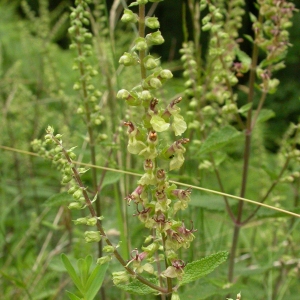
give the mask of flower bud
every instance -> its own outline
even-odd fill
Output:
[[[158,89],[162,86],[162,82],[157,78],[151,78],[149,82],[150,87],[155,88],[153,89]]]
[[[139,51],[142,51],[147,50],[148,46],[146,41],[145,38],[140,37],[136,39],[135,42],[135,49]]]
[[[86,231],[84,234],[85,240],[87,243],[94,242],[99,242],[101,240],[101,236],[99,231]]]
[[[146,36],[146,40],[149,44],[154,45],[159,45],[165,42],[164,41],[163,35],[162,37],[160,30],[159,32],[159,29],[158,31],[151,33],[147,34]]]
[[[124,65],[125,66],[129,66],[137,64],[138,60],[138,59],[137,55],[131,54],[126,52],[120,57],[119,62],[119,63]]]
[[[143,101],[150,101],[153,97],[151,93],[147,90],[143,90],[140,95],[140,99]]]
[[[77,225],[86,225],[87,223],[87,219],[89,218],[85,217],[83,218],[79,218],[75,220],[73,220],[74,224]]]
[[[104,256],[100,258],[99,258],[96,263],[100,265],[102,265],[112,260],[112,257],[110,256]]]
[[[159,60],[154,58],[153,56],[149,55],[145,57],[143,61],[144,65],[147,70],[150,70],[155,68],[158,67],[159,63]]]
[[[83,208],[84,206],[82,203],[78,202],[72,202],[68,205],[68,209],[75,209],[79,210]]]
[[[157,17],[147,17],[145,21],[146,26],[152,29],[156,29],[160,27],[160,24]]]
[[[103,252],[109,253],[113,253],[115,249],[113,246],[107,245],[103,247]]]
[[[125,23],[133,23],[137,22],[138,18],[138,16],[131,11],[132,10],[126,9],[124,11],[123,17],[122,15],[121,21]]]
[[[171,71],[167,69],[165,69],[161,71],[159,75],[162,79],[169,79],[173,77],[173,75]]]

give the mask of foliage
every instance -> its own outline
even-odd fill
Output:
[[[0,7],[3,17],[0,21],[1,146],[0,167],[0,243],[1,247],[0,282],[3,299],[65,299],[67,294],[70,299],[138,299],[142,294],[144,299],[265,299],[298,299],[299,205],[299,128],[297,110],[299,100],[296,85],[291,79],[294,71],[289,68],[297,59],[298,43],[290,49],[290,41],[299,27],[295,20],[299,15],[291,1],[257,1],[253,9],[240,0],[185,1],[182,7],[182,20],[171,21],[182,24],[184,40],[180,52],[181,60],[169,62],[160,59],[163,42],[171,39],[166,33],[172,26],[164,21],[169,19],[171,1],[137,0],[127,7],[125,1],[108,2],[101,0],[62,2],[55,7],[48,0],[39,0],[36,7],[32,1],[2,1]],[[285,114],[294,112],[293,123],[286,127]],[[62,38],[70,44],[70,49],[59,48]],[[165,46],[162,57],[174,52]],[[166,9],[168,17],[164,17],[162,9]],[[256,201],[247,203],[245,197]],[[229,251],[229,263],[225,263]]]

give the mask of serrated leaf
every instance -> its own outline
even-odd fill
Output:
[[[87,291],[85,295],[87,300],[91,300],[95,297],[102,285],[108,267],[108,263],[104,263],[106,264],[96,266],[93,271],[89,277],[85,287],[86,291]]]
[[[133,280],[133,281],[128,284],[118,284],[117,287],[129,293],[133,294],[142,295],[155,294],[159,293],[157,291],[142,283],[136,279]],[[157,285],[159,284],[157,280],[155,279],[148,279],[148,280]]]
[[[73,201],[73,199],[72,195],[71,195],[66,192],[61,192],[63,193],[56,194],[52,196],[45,201],[43,205],[51,207],[54,207],[68,204]]]
[[[102,184],[102,188],[108,185],[118,182],[122,176],[122,174],[120,173],[109,171],[107,171],[104,179]]]
[[[67,256],[63,253],[62,255],[61,253],[61,258],[64,265],[67,271],[73,282],[81,293],[85,290],[84,289],[79,277],[78,276],[75,270]]]
[[[238,111],[239,111],[239,113],[243,114],[249,111],[251,108],[253,104],[253,102],[249,102],[251,103],[248,103],[244,105],[241,107],[240,108]]]
[[[68,291],[66,291],[67,294],[70,300],[82,300],[82,299],[78,297],[74,294]]]
[[[181,283],[180,281],[180,285],[183,285],[196,280],[210,273],[217,267],[222,263],[226,261],[228,256],[228,252],[226,251],[222,251],[203,258],[203,259],[198,260],[187,264],[184,269],[184,273]]]
[[[200,154],[202,154],[215,151],[225,146],[230,143],[231,143],[242,134],[241,133],[233,127],[228,125],[215,132],[211,133],[203,143],[201,146],[200,150]]]

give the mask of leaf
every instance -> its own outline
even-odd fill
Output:
[[[251,103],[248,103],[244,105],[241,107],[240,108],[238,111],[239,111],[239,113],[243,114],[249,111],[251,108],[253,104],[253,102],[249,102]]]
[[[203,143],[201,146],[200,150],[200,154],[202,154],[215,151],[223,147],[232,142],[241,135],[241,132],[240,132],[233,127],[228,125],[215,132],[211,133]]]
[[[251,58],[243,51],[237,48],[236,50],[235,48],[235,53],[238,58],[241,62],[247,66],[250,66],[251,62]]]
[[[157,294],[158,292],[150,287],[142,283],[136,279],[133,280],[133,281],[128,284],[118,284],[117,287],[129,293],[133,294],[144,295],[153,294]],[[155,279],[148,279],[148,280],[157,285],[159,284],[157,280]]]
[[[2,271],[0,271],[0,273],[3,277],[4,278],[9,281],[11,282],[18,287],[24,289],[26,288],[26,284],[21,280],[6,273]]]
[[[106,272],[108,267],[108,263],[104,263],[106,264],[96,266],[93,271],[89,277],[85,287],[87,292],[86,293],[85,295],[87,300],[93,300],[96,295],[101,287],[102,284],[105,277]]]
[[[206,209],[212,211],[225,212],[226,210],[224,199],[222,196],[214,195],[205,195],[200,192],[196,190],[192,192],[191,196],[191,200],[189,204],[189,205]],[[237,205],[238,202],[232,199],[228,199],[229,203],[231,207],[235,205]]]
[[[71,195],[66,192],[61,192],[63,193],[56,194],[52,196],[45,201],[43,205],[51,207],[55,207],[63,205],[68,204],[73,201],[73,199],[72,195]]]
[[[81,293],[85,290],[84,289],[79,277],[78,276],[75,270],[67,256],[63,253],[62,255],[61,253],[61,258],[64,265],[67,271],[73,282]]]
[[[246,38],[245,39],[252,43],[254,42],[253,37],[250,35],[246,34],[242,35]]]
[[[227,251],[224,251],[213,254],[197,261],[191,262],[193,263],[188,263],[184,269],[184,273],[181,283],[180,281],[180,285],[183,285],[196,280],[210,273],[217,267],[222,263],[226,261],[228,256],[228,252]]]
[[[68,295],[69,299],[74,300],[83,300],[74,294],[68,291],[66,291],[67,295]]]
[[[251,22],[253,23],[257,21],[257,17],[252,13],[250,12],[249,14]]]
[[[118,182],[122,176],[122,175],[123,174],[110,171],[107,171],[102,184],[102,188],[108,185]]]
[[[267,109],[262,109],[259,114],[256,122],[258,123],[262,123],[265,122],[270,119],[274,117],[275,117],[275,112],[273,110]]]

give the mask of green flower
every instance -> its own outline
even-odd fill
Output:
[[[86,242],[88,243],[95,242],[99,242],[101,240],[101,236],[99,231],[86,231],[84,235],[85,239]]]
[[[169,128],[170,124],[166,122],[163,118],[158,115],[153,115],[151,118],[150,123],[155,131],[160,132],[166,131]]]

